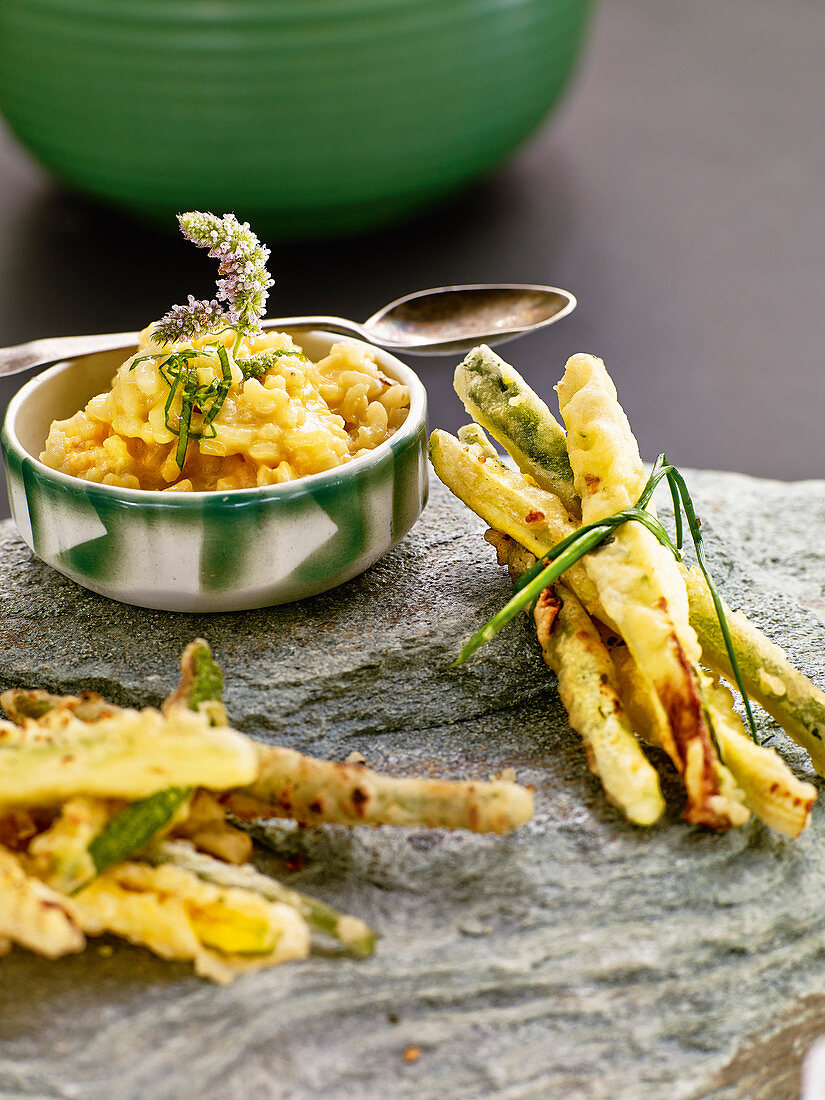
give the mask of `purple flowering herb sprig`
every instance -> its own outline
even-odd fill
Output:
[[[260,332],[260,319],[265,311],[269,288],[274,284],[266,267],[271,252],[251,230],[248,223],[239,223],[234,215],[227,213],[220,217],[210,213],[194,211],[178,215],[178,221],[183,235],[198,246],[207,249],[209,257],[219,260],[219,278],[217,282],[217,300],[226,304],[226,315],[238,333],[238,347],[243,334]]]
[[[207,212],[192,211],[178,215],[178,221],[185,238],[209,250],[209,256],[220,260],[216,299],[200,301],[189,295],[187,304],[174,306],[155,324],[151,342],[158,344],[188,344],[207,335],[219,336],[230,329],[236,336],[230,352],[218,338],[197,349],[188,345],[170,354],[159,352],[136,357],[130,365],[130,370],[143,360],[160,360],[158,370],[169,387],[165,408],[165,426],[177,438],[176,463],[182,471],[190,439],[215,438],[214,421],[225,401],[232,383],[232,365],[245,335],[259,332],[272,280],[266,266],[270,253],[246,223],[239,223],[233,214],[227,213],[220,217]],[[237,362],[243,378],[259,377],[273,366],[280,355],[288,352],[262,353]],[[211,381],[203,383],[193,361],[203,357],[216,357],[219,371]],[[178,393],[180,397],[180,409],[176,414],[173,408]]]
[[[220,217],[208,212],[191,211],[177,215],[182,234],[198,246],[208,249],[208,255],[219,261],[216,299],[198,301],[190,294],[187,305],[174,305],[155,326],[152,336],[153,342],[161,344],[190,342],[206,334],[216,334],[227,329],[235,330],[236,337],[232,354],[237,354],[243,336],[261,331],[260,319],[264,315],[269,289],[273,283],[266,266],[270,255],[269,249],[260,242],[247,223],[240,223],[233,214],[227,213]]]
[[[197,300],[190,294],[187,305],[174,305],[155,325],[152,334],[152,342],[160,344],[181,343],[191,341],[208,333],[217,333],[228,328],[232,327],[233,319],[219,304],[217,300]]]

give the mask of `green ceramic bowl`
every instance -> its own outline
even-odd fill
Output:
[[[433,200],[490,169],[528,135],[554,105],[571,75],[585,36],[591,0],[2,0],[0,7],[0,110],[25,146],[64,182],[89,194],[164,221],[180,209],[234,210],[267,234],[301,235],[357,230],[395,218]]]
[[[229,492],[168,493],[143,491],[91,483],[50,469],[38,460],[51,422],[70,415],[107,386],[124,355],[109,353],[58,365],[29,381],[11,401],[0,436],[12,514],[21,536],[42,560],[86,588],[125,603],[171,611],[224,611],[248,609],[293,601],[331,588],[364,571],[408,531],[421,513],[427,493],[426,432],[426,393],[415,373],[387,352],[371,348],[383,372],[410,387],[411,403],[408,419],[388,441],[342,467],[280,485]],[[318,332],[296,334],[296,340],[313,359],[321,358],[342,337]]]

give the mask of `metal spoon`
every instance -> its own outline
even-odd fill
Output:
[[[571,293],[557,288],[527,284],[480,284],[436,288],[407,295],[387,305],[362,324],[338,317],[312,316],[267,319],[262,322],[263,327],[299,331],[318,329],[355,336],[379,347],[408,354],[435,355],[463,352],[480,343],[500,344],[560,320],[576,307],[576,299]],[[46,338],[0,349],[0,376],[12,375],[35,367],[106,351],[135,347],[139,333],[126,333]]]

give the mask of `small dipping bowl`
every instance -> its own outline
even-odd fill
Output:
[[[160,610],[187,612],[220,612],[250,609],[290,602],[328,590],[363,572],[408,532],[422,511],[427,497],[426,432],[426,390],[414,372],[389,353],[368,345],[382,371],[410,389],[410,411],[404,424],[386,442],[343,466],[278,485],[225,492],[164,492],[129,489],[86,481],[51,469],[38,460],[52,421],[69,417],[110,386],[113,375],[130,352],[109,352],[59,364],[30,380],[10,402],[0,437],[12,514],[22,538],[40,559],[82,586],[114,600]],[[313,361],[322,358],[341,336],[316,331],[296,334],[296,342]]]

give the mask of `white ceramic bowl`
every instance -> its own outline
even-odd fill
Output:
[[[50,469],[38,460],[52,420],[67,418],[108,387],[124,353],[108,353],[56,365],[28,382],[10,402],[0,437],[13,517],[22,537],[39,558],[80,585],[115,600],[156,609],[188,612],[243,610],[293,601],[336,587],[369,567],[410,529],[422,511],[427,495],[426,432],[426,391],[414,372],[389,353],[372,348],[382,371],[410,387],[411,407],[406,422],[387,442],[341,467],[281,485],[226,492],[162,493],[95,484]],[[322,332],[296,334],[296,340],[313,361],[323,357],[340,336]]]

